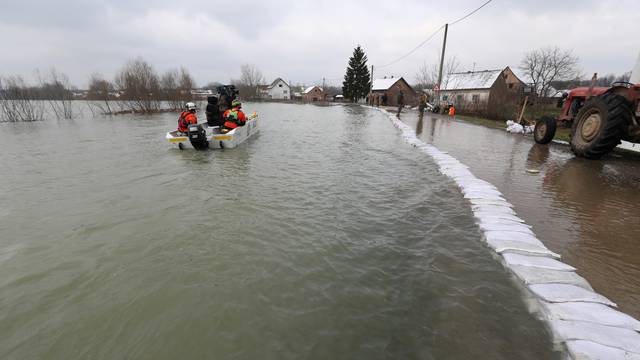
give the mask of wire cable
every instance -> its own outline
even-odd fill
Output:
[[[384,68],[388,66],[392,65],[400,61],[409,56],[419,49],[427,43],[445,27],[445,25],[442,25],[426,39],[410,51],[409,52],[393,61],[381,66],[375,66],[377,69]],[[494,0],[488,0],[480,6],[462,17],[454,21],[449,23],[449,27],[450,26],[454,25],[466,19],[487,5]]]
[[[494,0],[489,0],[487,1],[479,7],[469,13],[461,18],[449,23],[449,27],[450,26],[454,25],[464,20],[472,15],[493,1]]]
[[[373,66],[378,69],[386,67],[394,64],[402,60],[412,54],[428,42],[444,28],[444,25],[442,25],[426,39],[410,51],[404,55],[397,59],[384,65],[378,66]]]

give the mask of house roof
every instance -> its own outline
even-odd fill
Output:
[[[496,80],[501,74],[503,70],[499,69],[497,70],[471,71],[459,73],[453,73],[449,74],[448,80],[440,90],[459,90],[482,89],[487,89],[491,87]]]
[[[312,86],[307,88],[301,93],[306,94],[310,92],[315,88],[317,87],[317,88],[321,90],[319,91],[323,91],[323,89],[321,87],[317,86]]]
[[[399,78],[393,78],[375,79],[372,84],[372,91],[379,90],[387,90],[389,89],[402,78],[401,77]]]
[[[285,81],[281,78],[279,77],[275,79],[268,87],[268,88],[272,88],[276,86],[275,85],[279,82],[277,81],[282,81],[285,85],[289,86],[286,81]]]
[[[519,68],[510,68],[510,69],[515,76],[521,81],[525,84],[527,84],[527,85],[532,83],[532,79],[525,73],[525,71]]]

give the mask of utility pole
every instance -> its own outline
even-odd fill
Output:
[[[326,101],[326,95],[327,97],[326,93],[325,82],[325,78],[323,77],[322,87],[323,101]]]
[[[371,68],[371,77],[370,79],[371,83],[369,97],[371,107],[372,106],[374,105],[373,102],[373,97],[372,93],[373,89],[373,82],[374,80],[373,76],[374,66],[372,63]]]
[[[445,55],[446,44],[448,28],[448,24],[445,24],[445,29],[443,42],[441,58],[439,72],[437,86],[438,86],[436,94],[437,101],[440,102],[440,92],[442,77],[443,68]]]
[[[371,65],[371,84],[372,84],[371,86],[372,88],[374,77],[373,78],[374,73],[374,65]]]

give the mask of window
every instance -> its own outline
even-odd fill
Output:
[[[282,84],[277,85],[281,88],[282,88]]]
[[[508,88],[511,89],[513,89],[513,85],[515,84],[511,83],[509,85],[508,83]]]
[[[443,98],[443,102],[444,101],[448,100],[448,95],[443,95],[442,100]]]
[[[283,90],[283,94],[288,94],[288,91],[287,90]]]
[[[463,95],[457,95],[456,99],[458,102],[462,101]]]
[[[479,96],[478,94],[474,94],[473,96],[472,94],[472,101],[474,102],[478,102],[479,100]]]

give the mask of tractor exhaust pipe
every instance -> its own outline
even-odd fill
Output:
[[[629,82],[635,84],[640,84],[640,52],[639,54],[636,63],[632,71]]]

